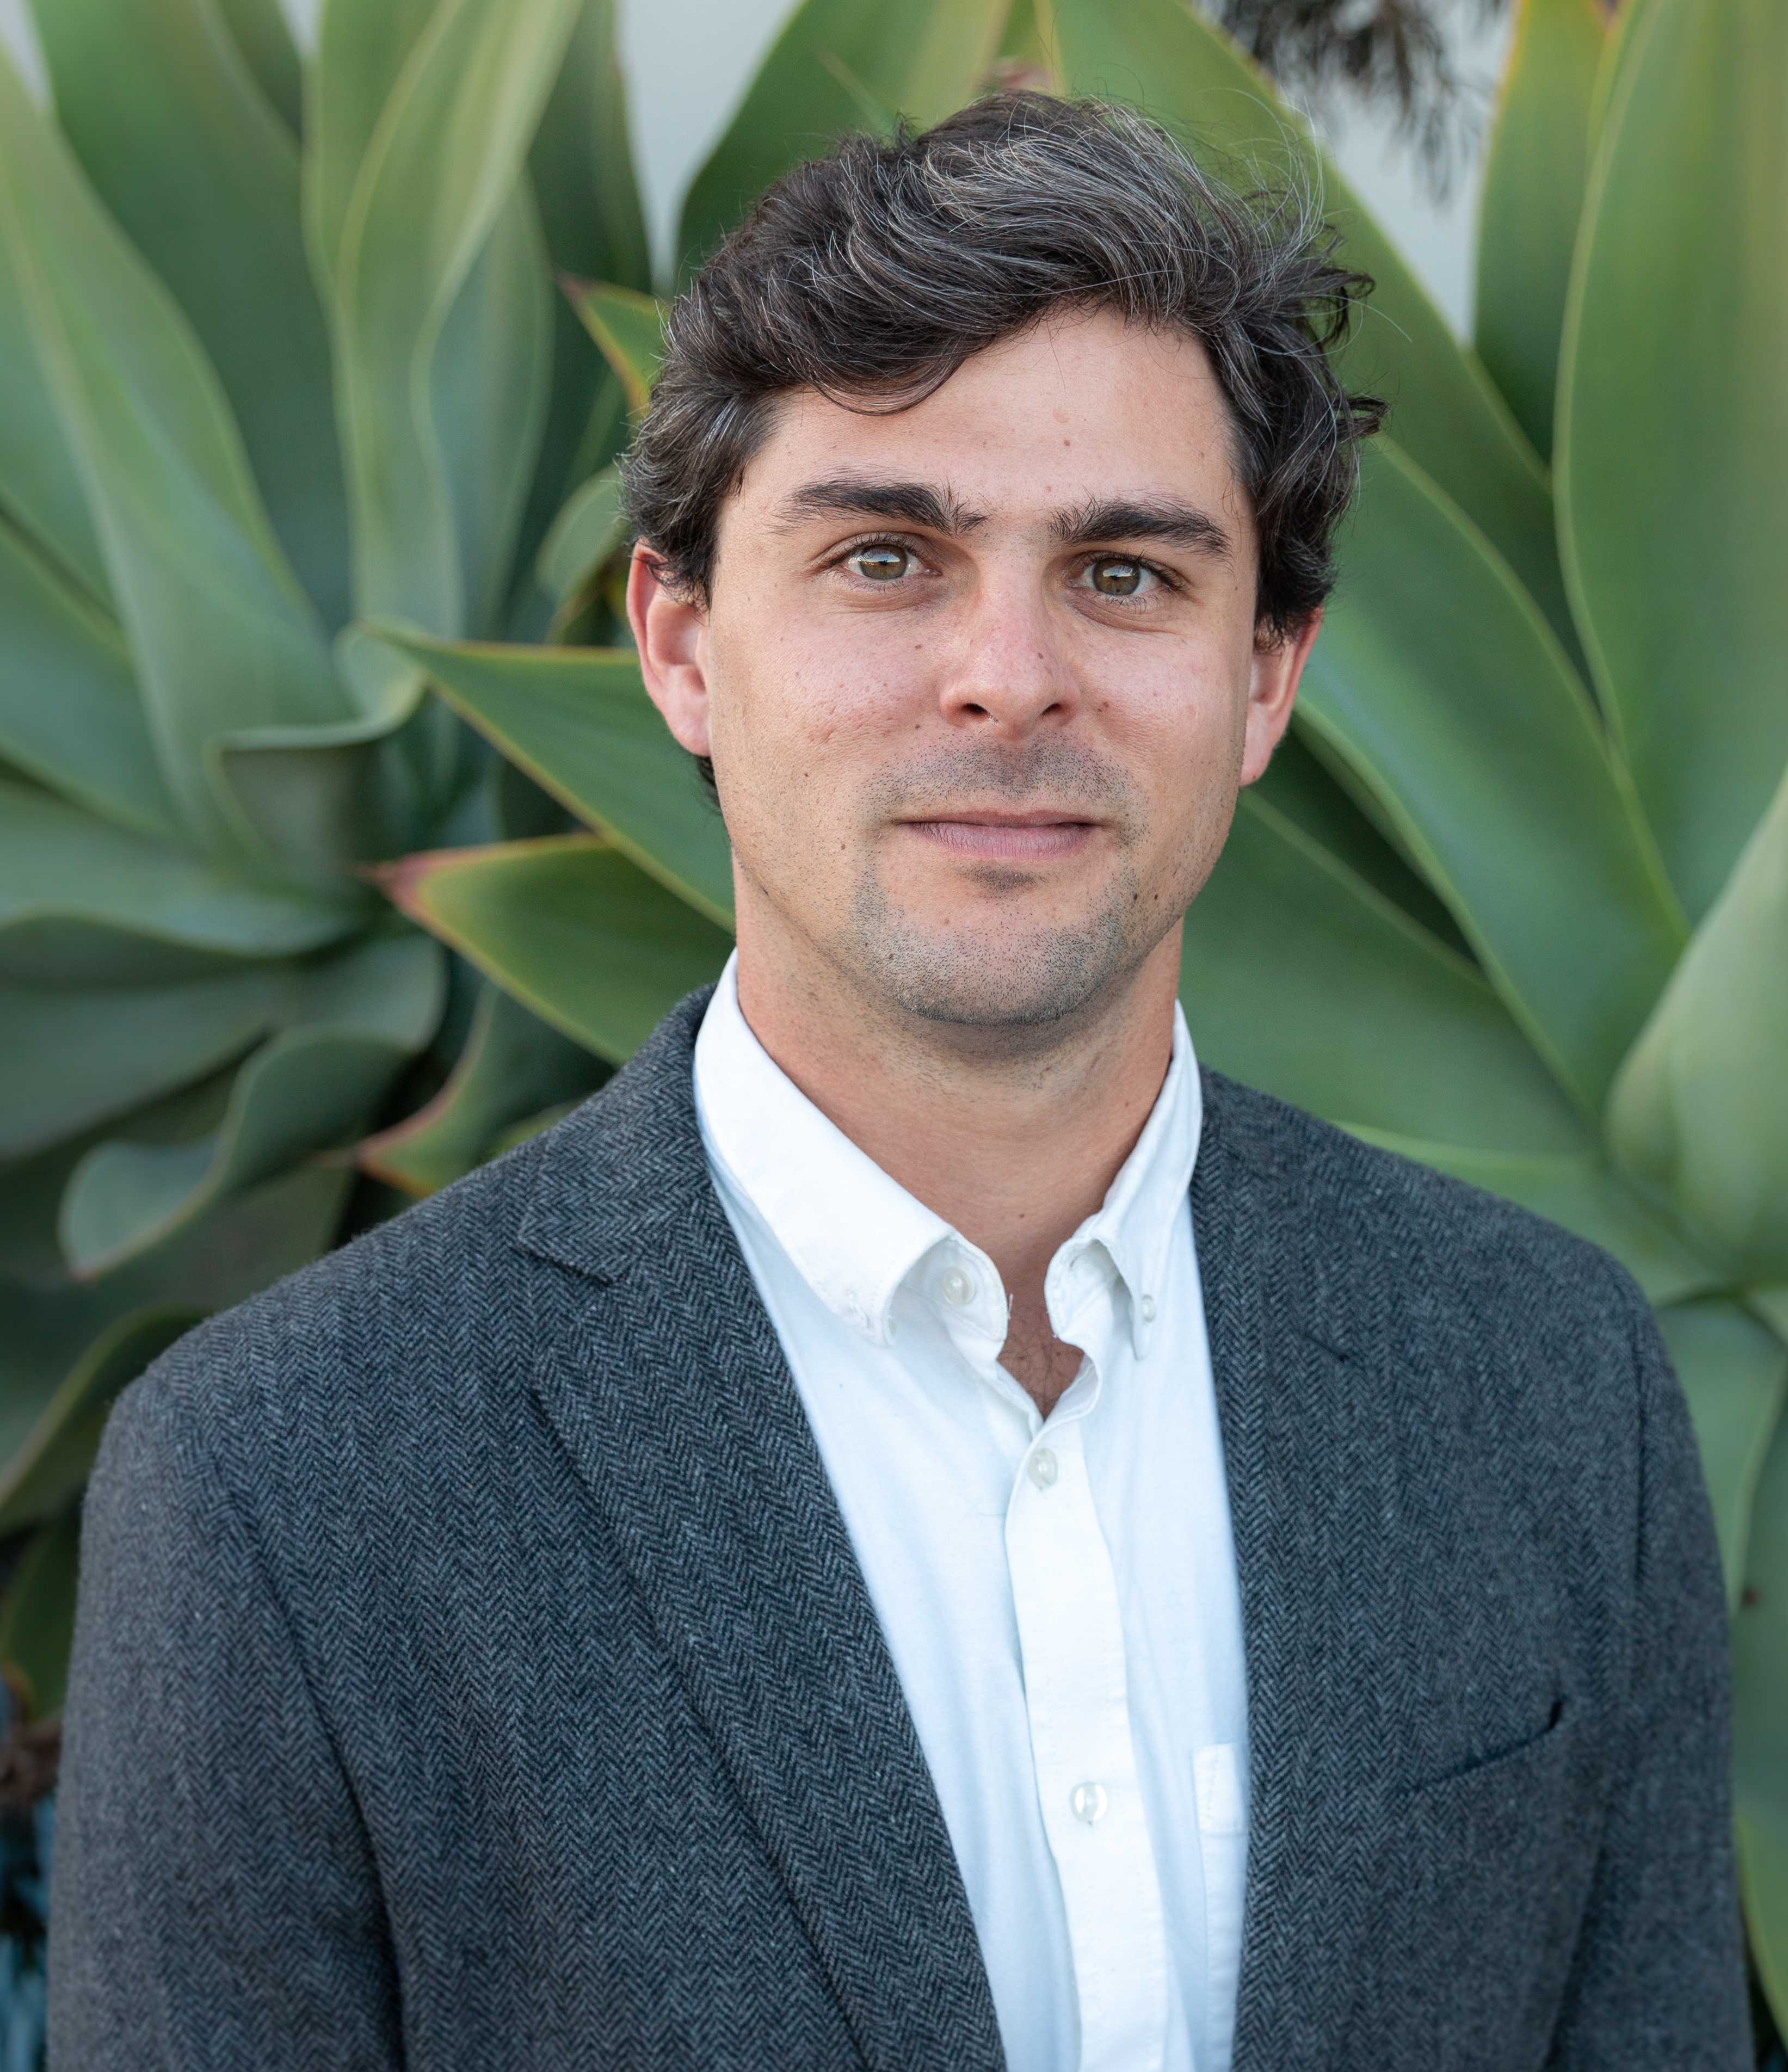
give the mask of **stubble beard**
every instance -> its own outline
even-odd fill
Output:
[[[880,856],[872,844],[855,885],[846,928],[833,950],[857,980],[901,1019],[929,1025],[944,1042],[980,1051],[1042,1049],[1100,1015],[1105,1004],[1120,994],[1178,915],[1145,902],[1137,865],[1148,829],[1145,801],[1123,771],[1078,746],[1055,738],[1030,742],[1021,749],[976,744],[939,750],[873,788],[863,802],[863,824],[874,828],[899,820],[948,818],[965,797],[995,796],[1017,809],[1033,800],[1100,821],[1120,858],[1095,907],[1067,925],[1014,920],[1007,927],[943,929],[901,902],[884,881]],[[989,863],[972,871],[971,880],[994,902],[1008,891],[1016,908],[1031,877],[1021,867]]]

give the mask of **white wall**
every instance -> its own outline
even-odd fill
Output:
[[[1451,56],[1474,119],[1444,199],[1433,196],[1412,151],[1398,140],[1384,118],[1350,109],[1338,98],[1317,117],[1345,178],[1395,242],[1460,335],[1469,333],[1473,310],[1475,264],[1475,226],[1484,171],[1485,122],[1512,42],[1516,0],[1509,0],[1502,14],[1488,21],[1474,0],[1455,11]]]
[[[635,135],[646,208],[657,252],[668,253],[681,191],[721,132],[792,0],[621,0],[621,49],[633,91]],[[1480,183],[1481,154],[1471,153],[1444,201],[1428,193],[1411,153],[1391,138],[1383,120],[1348,109],[1339,100],[1317,115],[1349,181],[1387,228],[1457,330],[1469,329],[1474,257],[1471,232]],[[1506,50],[1512,7],[1487,27],[1473,0],[1457,0],[1456,61],[1461,75],[1487,94]],[[25,0],[0,0],[0,40],[23,58],[33,83],[41,82]],[[308,39],[321,0],[281,0],[301,36]]]

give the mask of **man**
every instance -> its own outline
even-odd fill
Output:
[[[1354,293],[1289,208],[1223,197],[1137,118],[1022,97],[992,101],[917,140],[855,142],[783,182],[684,298],[629,479],[639,536],[629,602],[647,687],[678,741],[709,766],[736,854],[739,949],[716,992],[683,1004],[614,1084],[555,1131],[183,1342],[120,1406],[91,1494],[54,1904],[52,2047],[62,2067],[880,2066],[1070,2072],[1737,2066],[1745,2054],[1727,1799],[1722,1593],[1688,1424],[1641,1298],[1610,1261],[1554,1229],[1198,1070],[1176,1004],[1181,921],[1286,725],[1371,407],[1341,392],[1323,355]]]

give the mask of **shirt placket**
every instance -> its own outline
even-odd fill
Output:
[[[1080,2020],[1080,2072],[1148,2072],[1162,2063],[1167,2008],[1167,1958],[1162,1905],[1131,1730],[1120,1607],[1113,1565],[1095,1507],[1082,1437],[1083,1416],[1058,1416],[1036,1435],[1017,1474],[1007,1513],[1005,1538],[1020,1643],[1032,1750],[1043,1825],[1057,1866],[1072,1949]]]

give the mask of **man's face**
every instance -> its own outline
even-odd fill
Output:
[[[974,357],[927,401],[902,412],[861,413],[805,392],[787,399],[722,516],[707,608],[676,603],[636,564],[632,599],[648,686],[684,747],[712,757],[736,861],[741,947],[845,985],[883,1010],[956,1031],[1043,1031],[1093,1011],[1154,956],[1178,957],[1178,921],[1217,860],[1241,784],[1260,775],[1284,725],[1308,640],[1256,648],[1254,523],[1234,465],[1227,409],[1201,345],[1186,335],[1149,332],[1106,314],[1067,314]]]

